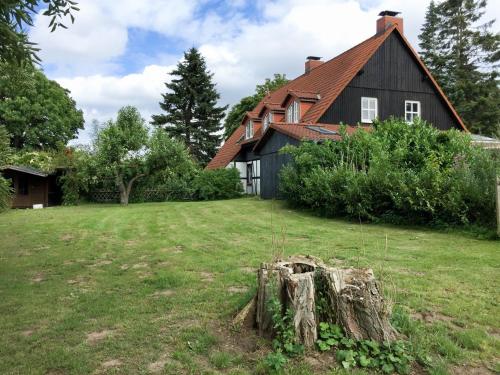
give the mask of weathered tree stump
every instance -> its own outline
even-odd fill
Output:
[[[346,336],[355,339],[371,339],[379,342],[396,340],[396,333],[389,321],[390,311],[381,294],[380,287],[371,269],[337,268],[326,266],[320,259],[309,256],[292,257],[269,264],[263,263],[258,271],[258,288],[256,297],[235,317],[235,323],[240,324],[244,321],[250,322],[257,328],[260,335],[269,336],[274,335],[272,318],[268,308],[268,300],[275,297],[279,299],[284,312],[291,307],[294,315],[294,327],[297,341],[306,347],[312,347],[317,339],[318,326],[320,322],[330,322],[342,327]]]

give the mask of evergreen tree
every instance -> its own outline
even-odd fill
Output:
[[[419,36],[420,41],[419,45],[421,49],[421,57],[424,62],[438,82],[443,83],[442,87],[447,93],[447,87],[444,87],[445,79],[445,73],[444,71],[446,59],[440,47],[442,43],[439,43],[439,27],[441,20],[434,0],[431,0],[425,16],[425,22],[421,29],[421,33]]]
[[[500,58],[500,34],[496,34],[490,31],[494,20],[479,25],[486,6],[486,0],[446,0],[437,5],[430,3],[426,16],[426,22],[419,37],[421,42],[422,54],[424,60],[444,90],[470,130],[475,133],[490,135],[498,135],[500,131],[500,94],[498,68],[498,62]]]
[[[286,84],[288,81],[285,74],[274,74],[274,79],[266,78],[264,83],[256,86],[255,93],[254,95],[245,97],[240,100],[240,102],[234,105],[229,112],[225,120],[224,127],[224,139],[227,139],[238,127],[241,123],[246,112],[252,111],[259,102],[269,93],[274,91]]]
[[[169,136],[184,142],[190,152],[202,165],[206,165],[215,155],[222,138],[220,132],[222,128],[220,123],[228,106],[218,107],[217,102],[220,97],[212,80],[213,75],[207,69],[205,60],[196,48],[192,48],[184,53],[184,59],[170,75],[175,76],[170,83],[166,83],[167,93],[162,94],[163,100],[159,105],[166,113],[153,116],[152,125],[163,127]]]

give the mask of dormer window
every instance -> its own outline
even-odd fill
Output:
[[[250,120],[247,122],[245,134],[245,139],[249,139],[253,137],[254,133],[253,126],[253,122],[254,121]]]
[[[288,106],[286,114],[288,124],[289,123],[297,123],[299,122],[300,112],[300,104],[298,101],[294,101]]]
[[[273,120],[273,116],[272,112],[268,112],[265,116],[263,120],[263,132],[265,132],[272,122]]]

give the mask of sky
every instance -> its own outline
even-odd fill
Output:
[[[77,143],[88,143],[92,119],[103,122],[115,117],[119,108],[126,105],[135,105],[148,122],[152,114],[161,112],[158,104],[165,89],[164,84],[171,79],[169,74],[182,57],[184,51],[196,46],[205,58],[221,96],[220,105],[233,105],[243,97],[253,94],[255,86],[276,73],[284,73],[290,80],[303,73],[306,56],[313,55],[328,60],[374,34],[377,15],[381,10],[396,10],[404,20],[404,34],[418,51],[418,36],[429,0],[204,0],[119,0],[78,0],[80,11],[75,13],[75,23],[66,22],[68,29],[59,29],[52,33],[48,30],[49,17],[37,15],[34,26],[30,31],[30,39],[41,47],[42,67],[47,76],[69,90],[78,107],[84,111],[87,128],[79,133]],[[500,19],[500,0],[489,1],[484,20]],[[496,22],[493,29],[500,32],[500,22]]]

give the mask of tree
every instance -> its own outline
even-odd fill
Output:
[[[495,34],[490,30],[495,20],[480,24],[486,5],[486,0],[447,0],[437,4],[431,3],[426,14],[426,21],[419,36],[423,59],[444,90],[470,130],[479,134],[494,135],[500,133],[500,94],[498,68],[498,62],[500,58],[500,34]]]
[[[444,87],[445,79],[445,75],[444,71],[446,60],[444,56],[440,53],[439,26],[441,21],[441,17],[438,13],[437,7],[434,0],[431,1],[426,12],[424,25],[422,26],[421,30],[419,46],[421,49],[420,55],[423,61],[432,73],[434,77],[438,82],[443,83],[441,86],[447,92],[448,88]]]
[[[99,132],[96,144],[96,157],[98,168],[102,176],[112,176],[119,191],[121,204],[127,205],[131,191],[135,182],[139,179],[161,173],[166,173],[170,169],[177,169],[192,162],[185,146],[167,135],[162,129],[156,129],[149,138],[148,130],[137,109],[129,105],[120,109],[116,121],[109,121],[103,129]]]
[[[171,74],[174,77],[170,83],[166,83],[167,93],[162,94],[163,100],[159,105],[166,113],[153,116],[152,124],[165,129],[168,135],[183,142],[197,161],[203,165],[207,164],[215,155],[221,140],[219,133],[222,128],[220,124],[227,106],[218,108],[217,103],[220,97],[212,81],[213,75],[207,69],[205,60],[196,48],[192,48],[184,53],[184,59]]]
[[[57,149],[65,146],[67,142],[75,137],[79,129],[83,129],[84,121],[82,111],[77,109],[75,101],[69,96],[69,91],[61,87],[57,82],[50,80],[39,70],[30,65],[20,67],[5,63],[0,63],[0,125],[5,126],[9,134],[12,147],[19,149],[25,148],[32,149]]]
[[[242,98],[239,103],[236,104],[232,107],[227,116],[224,125],[224,139],[226,139],[240,126],[246,112],[252,111],[263,98],[268,94],[288,83],[285,74],[274,74],[274,79],[267,78],[263,84],[256,86],[254,95]]]
[[[72,12],[78,11],[76,2],[69,0],[2,0],[0,3],[0,63],[5,62],[21,64],[26,62],[41,61],[36,54],[39,50],[36,46],[36,44],[29,41],[26,29],[33,26],[33,17],[37,12],[38,8],[46,5],[47,9],[42,14],[51,17],[51,21],[49,25],[51,32],[55,31],[58,27],[67,28],[62,22],[65,17],[69,16],[72,22],[74,22],[74,17]]]
[[[11,151],[9,145],[9,139],[7,131],[4,126],[0,126],[0,168],[6,165],[11,155]],[[6,179],[0,174],[0,211],[2,211],[9,207],[11,196],[11,192],[10,182]]]

